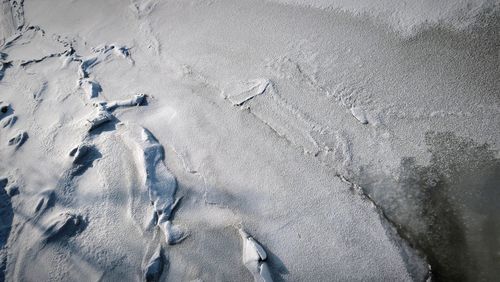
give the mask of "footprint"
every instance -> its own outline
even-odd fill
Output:
[[[130,59],[130,51],[128,47],[124,46],[119,47],[115,45],[111,45],[115,48],[113,49],[116,56],[126,59]]]
[[[28,138],[28,134],[24,131],[19,131],[17,134],[8,141],[8,145],[11,146],[15,146],[15,149],[17,149],[23,145],[26,141]]]
[[[17,117],[13,115],[7,117],[1,121],[1,126],[4,128],[10,128],[14,125],[17,120]]]
[[[45,211],[51,208],[55,205],[56,199],[56,195],[53,189],[49,189],[42,191],[40,194],[41,197],[38,202],[36,206],[34,211],[35,215],[34,217],[35,219],[40,217]]]
[[[362,124],[367,124],[369,123],[365,112],[362,108],[358,107],[352,107],[350,110],[352,115]]]
[[[85,221],[80,215],[76,215],[68,212],[64,212],[58,214],[52,221],[52,223],[47,227],[43,233],[42,237],[44,242],[49,242],[66,237],[71,237],[77,234],[82,231],[85,227]]]
[[[70,151],[69,155],[74,158],[73,159],[73,164],[80,164],[84,163],[84,159],[88,154],[90,152],[95,149],[95,146],[90,144],[82,143]]]
[[[12,115],[14,111],[13,110],[10,104],[2,101],[0,101],[0,120],[10,116]]]

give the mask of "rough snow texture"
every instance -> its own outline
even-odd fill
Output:
[[[442,280],[496,280],[500,273],[497,265],[499,224],[500,118],[498,51],[498,1],[461,0],[457,1],[332,1],[194,0],[68,1],[2,0],[0,10],[0,281],[111,281],[132,280],[161,281],[361,281],[424,281],[432,274]],[[234,226],[246,227],[240,235]]]
[[[421,30],[436,26],[443,26],[461,30],[470,28],[471,26],[480,25],[483,18],[493,15],[500,10],[500,2],[493,0],[445,0],[436,2],[432,0],[417,1],[405,0],[380,0],[376,1],[366,0],[357,1],[343,0],[272,0],[280,3],[312,7],[329,10],[338,10],[347,12],[354,15],[361,16],[368,15],[374,19],[388,24],[397,31],[407,35],[412,35]]]

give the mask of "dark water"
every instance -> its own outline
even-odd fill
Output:
[[[473,140],[460,137],[448,132],[442,133],[426,132],[426,144],[432,157],[429,164],[425,166],[418,165],[412,157],[404,158],[401,162],[400,170],[390,175],[377,175],[367,172],[362,178],[361,183],[366,191],[384,210],[387,216],[398,225],[401,234],[426,255],[431,266],[434,280],[439,281],[499,281],[500,277],[500,159],[496,158],[497,153],[485,144],[477,144]]]
[[[7,243],[11,228],[13,219],[13,212],[11,200],[5,189],[8,183],[6,178],[0,177],[0,281],[5,281],[4,273],[6,265],[6,252],[4,248]]]

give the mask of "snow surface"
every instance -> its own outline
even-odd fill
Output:
[[[355,1],[349,0],[271,0],[277,2],[294,5],[307,6],[327,10],[334,10],[343,11],[356,16],[366,16],[389,25],[395,30],[406,36],[412,36],[424,29],[427,29],[434,26],[442,26],[458,30],[468,29],[474,26],[481,25],[482,17],[498,13],[500,6],[500,2],[495,0],[420,0],[416,1],[408,0],[359,0]]]
[[[127,1],[123,0],[21,1],[5,0],[0,3],[0,225],[0,281],[118,281],[122,280],[171,281],[424,281],[432,275],[439,279],[492,280],[498,277],[499,192],[500,89],[498,1],[461,0],[455,1],[240,0]]]

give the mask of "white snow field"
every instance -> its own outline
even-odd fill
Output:
[[[500,5],[500,0],[397,0],[80,0],[0,0],[0,281],[494,281],[500,279]]]

